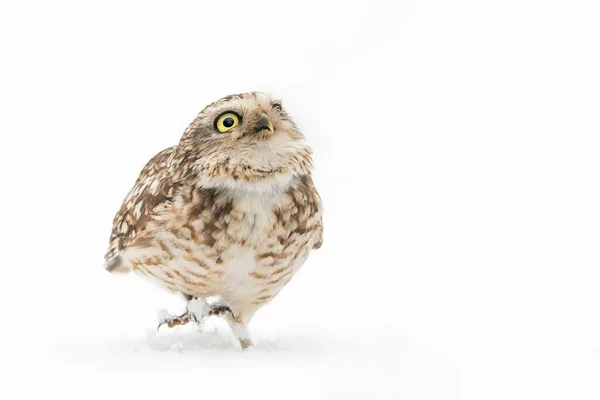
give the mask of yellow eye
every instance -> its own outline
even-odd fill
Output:
[[[239,118],[236,114],[231,112],[227,112],[218,117],[215,122],[215,126],[219,132],[223,133],[230,130],[239,124]]]

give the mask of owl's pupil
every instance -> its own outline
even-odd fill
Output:
[[[228,128],[233,126],[234,125],[234,121],[233,118],[229,117],[228,117],[223,120],[223,125]]]

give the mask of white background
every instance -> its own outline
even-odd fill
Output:
[[[2,1],[0,8],[1,259],[0,264],[2,398],[118,399],[122,398],[409,399],[600,399],[600,14],[597,1],[295,1],[114,1]],[[182,306],[178,299],[135,276],[112,276],[101,269],[113,216],[147,159],[177,141],[190,120],[208,103],[228,94],[262,89],[281,97],[315,151],[315,180],[325,202],[325,244],[275,300],[257,314],[250,327],[258,346],[244,353],[238,350],[226,328],[216,321],[203,333],[183,329],[153,333],[157,309]]]

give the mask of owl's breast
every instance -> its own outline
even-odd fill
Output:
[[[217,290],[219,295],[231,303],[249,303],[258,306],[271,300],[291,278],[307,257],[310,240],[308,233],[304,237],[294,236],[291,226],[285,227],[278,219],[276,213],[269,208],[253,207],[234,207],[230,214],[224,217],[222,229],[215,234],[215,248],[220,250],[214,266],[216,272],[210,286]]]
[[[310,229],[300,229],[306,226],[301,220],[291,198],[285,195],[278,197],[256,197],[239,199],[225,212],[221,214],[216,222],[208,222],[204,215],[200,215],[193,225],[201,229],[212,231],[212,257],[207,264],[210,268],[208,287],[213,295],[220,295],[227,303],[259,307],[276,296],[283,287],[299,269],[306,259],[311,248],[318,239],[316,233]],[[193,255],[193,259],[205,259],[208,253],[204,241],[199,241]]]
[[[219,277],[213,280],[213,288],[218,289],[216,294],[222,297],[229,303],[247,306],[254,306],[258,307],[274,298],[306,260],[308,253],[308,242],[298,244],[285,252],[272,252],[273,247],[268,245],[258,247],[233,245],[223,252],[224,263],[219,267]],[[265,238],[265,242],[270,242],[269,238]]]
[[[192,192],[188,197],[173,201],[173,207],[156,219],[156,228],[138,237],[139,246],[127,254],[135,270],[158,279],[169,288],[196,297],[220,296],[235,309],[256,309],[273,298],[302,266],[310,250],[321,240],[320,227],[320,213],[308,206],[303,206],[301,194],[289,193],[236,197],[210,197],[202,193]]]

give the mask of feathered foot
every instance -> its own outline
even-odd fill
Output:
[[[159,323],[157,330],[162,326],[166,324],[170,328],[181,325],[185,325],[190,322],[201,324],[208,316],[224,316],[228,319],[229,317],[235,318],[234,314],[231,308],[225,304],[218,302],[207,303],[205,299],[197,298],[192,298],[188,303],[185,312],[178,316],[170,314],[165,310],[161,310],[158,317]]]
[[[158,317],[159,323],[157,331],[161,328],[160,327],[166,324],[170,328],[180,325],[185,325],[193,320],[194,316],[187,311],[181,315],[177,316],[170,314],[165,310],[161,310]]]
[[[184,325],[190,322],[201,324],[204,320],[210,316],[219,316],[225,319],[230,326],[242,349],[245,349],[253,345],[253,343],[248,332],[245,324],[242,320],[241,316],[236,316],[231,308],[217,299],[209,299],[210,302],[202,298],[194,298],[190,296],[185,296],[188,301],[187,305],[186,312],[181,315],[177,316],[169,314],[166,310],[162,310],[159,315],[159,324],[157,329],[166,324],[170,328],[180,325]]]

